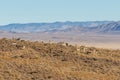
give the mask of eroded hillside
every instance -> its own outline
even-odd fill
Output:
[[[51,43],[37,42],[39,41],[34,42],[17,39],[10,39],[2,38],[4,39],[0,39],[0,80],[119,80],[120,78],[120,50],[113,50],[94,48],[95,47],[75,46],[70,45],[67,43]]]

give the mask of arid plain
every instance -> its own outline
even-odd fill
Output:
[[[92,47],[104,48],[111,49],[120,49],[120,35],[118,34],[119,35],[104,34],[84,33],[86,34],[80,33],[73,33],[67,32],[69,33],[65,32],[58,32],[52,33],[48,32],[40,33],[11,33],[5,32],[7,33],[0,33],[0,38],[5,38],[3,37],[10,38],[20,38],[26,40],[36,41],[40,41],[49,42],[47,41],[56,42],[66,42],[70,44],[74,45],[76,44],[80,46],[81,45]]]

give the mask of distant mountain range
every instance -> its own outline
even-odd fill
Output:
[[[20,33],[31,33],[46,32],[88,32],[103,33],[120,33],[120,22],[118,21],[114,22],[116,21],[96,21],[80,22],[72,22],[66,21],[68,22],[62,22],[46,23],[34,23],[18,24],[12,24],[1,26],[0,27],[0,32],[4,32],[5,30],[5,32]]]

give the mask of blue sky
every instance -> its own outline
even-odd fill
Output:
[[[15,23],[22,23],[39,22],[47,22],[64,21],[96,21],[109,20],[113,20],[117,21],[120,20],[120,0],[0,0],[0,25],[4,24]]]

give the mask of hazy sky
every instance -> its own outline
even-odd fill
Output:
[[[112,20],[120,20],[120,0],[0,0],[0,26],[1,24],[16,23],[21,23],[38,22],[46,22],[63,21],[91,21]]]

